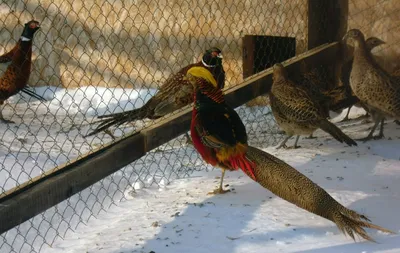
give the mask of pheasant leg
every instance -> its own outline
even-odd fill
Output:
[[[302,147],[297,145],[297,144],[300,137],[300,135],[297,135],[296,139],[295,140],[294,146],[291,146],[289,147],[285,145],[283,148],[288,149],[295,149],[300,148]]]
[[[345,122],[351,120],[349,119],[349,115],[351,108],[351,107],[349,107],[346,115],[340,122]]]
[[[375,123],[367,137],[359,139],[357,140],[362,141],[364,141],[365,142],[372,139],[379,139],[383,138],[383,123],[384,119],[379,118],[375,120]],[[374,137],[373,135],[379,123],[381,123],[380,131],[379,135]]]
[[[224,193],[230,192],[230,189],[224,190],[223,187],[223,181],[225,173],[225,169],[223,167],[222,169],[222,173],[220,181],[219,187],[213,191],[210,192],[206,195],[222,194],[226,194]]]
[[[380,126],[380,130],[378,136],[375,136],[374,139],[382,139],[384,136],[383,132],[384,128],[384,117],[381,121]]]
[[[186,144],[189,145],[193,145],[193,143],[188,133],[185,133],[186,140]]]
[[[286,146],[286,142],[294,135],[288,135],[282,142],[279,146],[276,147],[276,149],[279,149],[283,147],[284,148],[289,148]]]

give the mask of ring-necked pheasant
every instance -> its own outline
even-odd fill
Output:
[[[25,24],[21,37],[15,47],[7,53],[0,56],[0,63],[4,63],[11,62],[8,66],[4,74],[0,78],[0,105],[3,105],[5,100],[21,91],[39,100],[43,101],[45,99],[27,88],[27,84],[30,75],[31,69],[32,43],[33,37],[35,33],[40,27],[38,21],[33,20]],[[1,108],[0,111],[0,120],[6,123],[13,123],[12,121],[4,119]]]
[[[286,142],[294,135],[309,135],[319,128],[328,133],[333,137],[340,142],[344,142],[350,146],[357,145],[356,142],[346,135],[337,127],[335,125],[328,121],[327,116],[326,109],[308,93],[302,88],[288,78],[287,73],[283,65],[278,63],[273,66],[273,82],[269,96],[271,104],[271,108],[274,116],[278,124],[285,132],[288,136],[284,140],[277,148],[286,147]],[[297,144],[299,137],[297,136],[294,146],[294,148],[298,148]]]
[[[347,54],[344,62],[342,66],[341,71],[340,79],[342,83],[342,84],[346,89],[346,91],[349,95],[353,93],[350,86],[350,75],[352,67],[353,61],[353,54],[354,48],[350,48],[348,47],[347,51],[346,49]],[[371,52],[374,48],[384,44],[386,43],[382,40],[376,37],[371,37],[366,40],[366,45],[367,49]],[[349,107],[346,116],[341,120],[342,122],[347,121],[350,119],[348,117],[352,106],[361,107],[365,110],[367,111],[366,116],[368,116],[368,108],[360,102],[357,103]]]
[[[367,106],[375,122],[375,123],[370,132],[366,138],[360,139],[365,141],[374,138],[376,139],[383,138],[384,120],[387,116],[399,120],[400,118],[400,79],[387,73],[375,60],[367,47],[363,33],[357,29],[352,29],[347,32],[343,39],[347,41],[347,39],[352,39],[354,46],[354,58],[350,78],[350,85],[355,95],[359,98],[361,102]],[[380,122],[380,128],[379,135],[374,137],[373,134]]]
[[[100,123],[95,130],[85,136],[90,136],[105,130],[114,125],[118,126],[125,123],[147,118],[150,119],[157,119],[185,106],[193,102],[193,90],[190,83],[186,80],[184,78],[188,69],[195,66],[203,66],[212,72],[218,83],[219,88],[224,88],[225,82],[225,72],[222,63],[222,54],[219,48],[214,47],[207,50],[204,54],[201,61],[194,64],[191,64],[183,68],[168,78],[154,97],[151,98],[145,105],[140,108],[124,112],[99,116],[100,121],[96,121],[95,123],[101,122]]]
[[[244,173],[262,186],[283,199],[301,208],[334,222],[342,233],[347,234],[355,241],[355,233],[368,241],[375,241],[365,232],[364,227],[376,229],[388,233],[394,233],[382,227],[370,223],[367,217],[345,207],[335,200],[323,189],[285,162],[263,151],[248,145],[245,126],[236,112],[224,102],[224,96],[222,92],[217,86],[217,82],[209,71],[201,67],[194,67],[188,70],[187,75],[195,90],[191,125],[190,129],[194,147],[206,162],[225,171],[242,169]],[[220,194],[225,192],[220,184]]]

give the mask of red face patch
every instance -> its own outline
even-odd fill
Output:
[[[213,57],[217,57],[219,53],[215,51],[211,53]]]
[[[34,29],[38,27],[39,25],[39,23],[37,22],[33,22],[31,23],[30,23],[29,27],[32,29]]]

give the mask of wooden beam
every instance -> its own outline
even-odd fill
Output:
[[[181,111],[168,117],[157,121],[152,125],[142,131],[134,133],[96,150],[86,156],[59,167],[52,172],[36,178],[29,183],[9,191],[7,195],[0,198],[0,234],[1,234],[81,191],[132,162],[138,159],[153,149],[188,131],[191,117],[191,107],[189,106]],[[237,107],[258,96],[269,92],[272,82],[272,69],[268,69],[251,77],[244,82],[226,90],[226,102],[233,107]],[[298,74],[301,61],[310,64],[318,63],[326,64],[336,57],[338,49],[338,43],[327,44],[288,60],[284,63],[290,74]]]
[[[348,7],[349,5],[348,0],[308,0],[308,50],[312,49],[324,43],[329,43],[341,40],[347,30],[348,16]],[[328,78],[332,80],[331,87],[323,87],[323,89],[330,89],[339,83],[339,76],[342,59],[337,57],[335,62],[334,62],[328,67],[324,66],[321,70],[329,74]],[[306,65],[304,70],[309,71],[311,67]],[[338,55],[343,56],[342,48],[338,53]]]
[[[254,36],[249,35],[245,35],[242,39],[243,49],[242,55],[243,69],[243,79],[244,79],[254,74],[254,57],[255,45]]]
[[[329,43],[341,40],[347,30],[348,10],[348,0],[308,0],[308,50],[309,50],[325,43]]]

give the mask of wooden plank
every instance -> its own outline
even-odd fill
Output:
[[[244,79],[254,74],[254,61],[255,45],[254,36],[249,35],[245,35],[242,39],[243,49],[242,55],[243,69],[243,79]]]
[[[180,112],[158,121],[151,126],[139,132],[129,135],[69,164],[60,167],[52,173],[42,177],[23,187],[11,190],[9,195],[0,198],[0,234],[1,234],[55,205],[95,183],[141,157],[151,150],[188,131],[191,115],[191,107],[189,106]],[[244,82],[226,90],[226,102],[233,107],[237,107],[258,96],[269,92],[272,81],[272,70],[268,69],[251,77]],[[327,63],[337,55],[338,43],[332,43],[315,49],[298,56],[284,63],[291,74],[297,74],[301,61],[310,64],[316,62]]]
[[[348,0],[308,0],[308,48],[309,50],[325,43],[329,43],[341,40],[347,30],[348,8]]]
[[[312,49],[324,43],[329,43],[341,40],[347,30],[348,12],[348,7],[349,5],[348,0],[308,0],[308,50]],[[335,62],[334,62],[328,67],[322,68],[323,72],[329,73],[329,78],[333,81],[332,86],[338,83],[341,63],[341,58],[337,57]],[[310,70],[310,66],[305,65],[306,71]],[[335,87],[322,87],[325,89],[330,89]],[[337,55],[343,55],[340,51]]]

